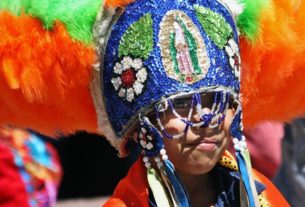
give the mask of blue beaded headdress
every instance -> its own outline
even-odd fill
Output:
[[[169,162],[163,148],[162,138],[178,138],[182,135],[172,135],[166,132],[158,116],[159,112],[166,109],[171,109],[175,116],[186,124],[185,131],[190,127],[212,127],[213,123],[219,126],[224,118],[226,110],[232,101],[237,106],[235,115],[231,128],[231,132],[242,177],[249,199],[250,206],[255,206],[256,200],[256,191],[249,171],[248,152],[242,132],[242,111],[239,97],[240,87],[240,59],[237,28],[229,9],[221,1],[209,0],[138,0],[128,5],[125,9],[110,9],[106,10],[97,30],[105,30],[99,38],[101,57],[101,81],[104,106],[108,119],[117,138],[113,143],[119,143],[121,149],[133,131],[139,130],[139,142],[143,149],[146,156],[157,157],[156,161],[161,171],[169,177],[172,185],[176,186],[175,191],[179,192],[177,203],[184,206],[188,203],[182,186],[173,173],[173,167]],[[180,116],[175,110],[172,101],[182,97],[187,97],[191,98],[190,115],[195,109],[200,118],[200,122],[194,123],[187,119]],[[202,93],[214,93],[214,103],[211,111],[206,113],[202,110],[200,98]],[[156,115],[158,128],[149,121],[148,117],[153,111]],[[150,173],[156,175],[145,156],[144,162]],[[160,153],[162,158],[157,158]],[[166,167],[162,171],[162,166]]]
[[[233,19],[227,9],[220,3],[216,1],[184,1],[168,0],[161,3],[154,1],[140,0],[127,6],[112,28],[105,51],[102,78],[105,101],[105,108],[108,113],[111,124],[119,137],[123,136],[138,117],[139,111],[145,107],[149,106],[165,97],[182,92],[192,93],[207,88],[224,87],[238,95],[240,89],[239,80],[239,55],[237,30]],[[178,48],[179,44],[188,48]],[[184,64],[190,64],[189,70]],[[204,21],[205,17],[210,21]]]

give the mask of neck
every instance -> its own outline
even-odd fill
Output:
[[[212,206],[216,203],[217,197],[217,187],[215,177],[213,171],[206,174],[198,175],[192,175],[179,171],[177,171],[178,174],[187,191],[190,198],[191,204],[192,207],[198,207],[196,206],[204,207],[208,207]]]

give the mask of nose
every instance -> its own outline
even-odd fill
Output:
[[[211,112],[211,110],[212,109],[204,107],[206,108],[200,109],[200,111],[198,111],[196,110],[193,115],[191,119],[192,122],[196,123],[204,121],[204,117],[205,115],[209,115]],[[193,127],[196,128],[198,131],[201,128],[205,128],[211,123],[206,123],[204,124],[199,124],[202,126]]]
[[[196,110],[193,114],[191,121],[196,122],[197,122],[201,121],[201,117],[205,115],[210,113],[211,111],[212,110],[206,107],[205,108]],[[201,111],[198,111],[199,110]]]

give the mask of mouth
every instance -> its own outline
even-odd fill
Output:
[[[187,143],[186,146],[190,148],[194,148],[200,151],[207,152],[212,152],[216,150],[220,144],[220,141],[218,139],[212,138],[202,138],[199,140],[197,140],[193,142]]]

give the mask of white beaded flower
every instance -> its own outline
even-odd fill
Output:
[[[153,142],[152,144],[153,138],[149,135],[147,135],[147,131],[146,129],[142,127],[139,133],[139,135],[140,143],[143,149],[152,150],[154,147]]]
[[[229,62],[231,67],[234,71],[234,74],[236,78],[238,78],[240,77],[240,73],[241,61],[239,50],[237,43],[232,39],[230,39],[225,47],[225,50],[227,54],[229,57]]]
[[[145,67],[143,67],[143,61],[139,58],[132,59],[131,57],[127,56],[120,60],[122,61],[116,63],[113,69],[114,74],[112,79],[111,80],[112,84],[114,88],[118,93],[118,96],[129,102],[135,101],[135,97],[140,95],[143,91],[145,82],[146,82],[148,76],[147,71]]]

